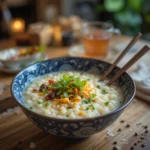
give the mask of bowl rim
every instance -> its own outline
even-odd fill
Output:
[[[103,119],[103,118],[114,114],[120,111],[121,111],[129,105],[133,99],[135,95],[136,89],[135,83],[133,79],[131,77],[127,72],[124,72],[129,78],[131,81],[133,85],[134,89],[134,91],[131,98],[126,102],[128,103],[123,104],[118,108],[111,112],[110,113],[99,116],[87,118],[70,119],[61,118],[57,118],[49,116],[43,115],[39,113],[33,111],[29,109],[22,104],[18,102],[18,100],[15,96],[12,88],[14,83],[15,79],[26,70],[31,66],[32,66],[48,61],[53,60],[57,60],[67,58],[76,59],[80,59],[91,60],[96,61],[94,60],[109,64],[110,66],[111,64],[111,63],[101,60],[91,58],[75,57],[56,57],[58,58],[54,58],[38,62],[31,65],[27,67],[18,73],[13,79],[11,83],[10,89],[12,97],[14,98],[17,103],[22,108],[24,113],[27,114],[24,112],[24,108],[27,112],[29,111],[32,115],[32,113],[38,116],[43,117],[46,119],[50,119],[54,121],[58,121],[73,122],[87,121],[91,121],[99,119]],[[114,67],[120,69],[120,67],[116,66]]]

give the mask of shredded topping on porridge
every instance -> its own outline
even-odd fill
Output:
[[[33,89],[33,92],[38,92],[39,96],[44,96],[45,98],[45,102],[51,101],[52,100],[58,102],[56,103],[64,104],[68,104],[71,102],[77,102],[81,101],[82,98],[85,98],[85,100],[83,100],[83,104],[84,103],[94,102],[94,98],[96,95],[96,93],[90,93],[92,89],[89,83],[88,84],[88,80],[82,80],[78,77],[72,76],[74,75],[68,76],[65,74],[63,74],[61,79],[57,81],[52,80],[48,80],[48,82],[40,86],[39,90]],[[40,103],[39,101],[38,103]],[[47,103],[46,104],[47,106]]]

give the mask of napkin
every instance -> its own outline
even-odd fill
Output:
[[[150,103],[150,66],[146,65],[147,64],[140,62],[142,63],[139,63],[136,71],[130,74],[132,78],[133,78],[135,82],[137,87],[137,91],[136,95],[141,98],[147,100],[145,101],[149,101]]]

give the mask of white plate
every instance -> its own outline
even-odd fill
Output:
[[[12,74],[16,74],[22,70],[26,67],[28,66],[24,66],[16,68],[11,67],[11,68],[3,66],[1,62],[0,64],[0,72]],[[34,64],[36,62],[37,62],[48,59],[48,58],[45,53],[44,56],[42,56],[39,60],[35,60]]]

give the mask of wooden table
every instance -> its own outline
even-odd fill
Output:
[[[129,150],[132,144],[132,141],[136,141],[138,136],[136,137],[134,136],[135,132],[142,134],[146,129],[141,126],[146,126],[150,127],[150,104],[146,103],[146,102],[136,98],[128,107],[123,113],[119,119],[109,127],[101,132],[92,136],[87,140],[80,143],[74,144],[67,143],[62,140],[48,134],[44,132],[37,127],[29,121],[22,111],[19,108],[19,114],[13,114],[5,116],[0,118],[0,150],[15,149],[31,149],[29,146],[33,141],[36,145],[36,150],[112,150],[114,146],[113,142],[117,141],[117,146],[121,149]],[[56,47],[50,47],[47,54],[49,58],[59,57],[68,55],[68,48]],[[0,73],[0,82],[10,85],[11,81],[14,76]],[[145,149],[150,150],[147,144],[147,147],[141,148],[142,143],[138,143],[140,150]],[[111,137],[109,135],[107,137],[108,129],[115,135]],[[120,40],[125,40],[130,38],[125,37]],[[125,127],[128,123],[131,127]],[[122,123],[119,121],[123,120],[126,122]],[[136,146],[135,150],[138,150]]]

